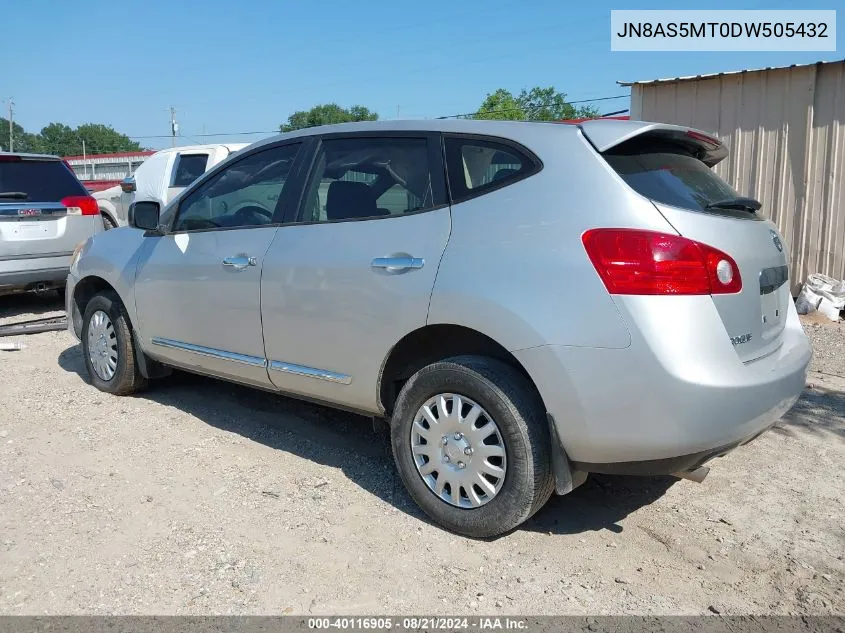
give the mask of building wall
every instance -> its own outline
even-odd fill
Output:
[[[727,143],[731,154],[714,169],[741,193],[763,201],[761,213],[775,222],[787,242],[791,256],[790,275],[794,293],[809,273],[821,273],[845,280],[845,64],[840,62],[786,68],[723,74],[709,77],[632,85],[631,118],[692,126],[714,134]]]
[[[65,159],[81,181],[86,182],[120,180],[132,174],[153,152],[148,150],[141,152],[129,152],[114,154],[94,154],[83,158],[79,156],[69,157]]]

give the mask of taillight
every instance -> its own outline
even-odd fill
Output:
[[[62,205],[66,207],[68,215],[98,215],[99,211],[97,203],[93,197],[87,196],[69,196],[64,198],[60,201]]]
[[[628,229],[592,229],[583,234],[582,241],[589,257],[610,294],[645,295],[695,295],[737,293],[743,288],[740,273],[734,259],[718,249],[680,236],[648,231]]]

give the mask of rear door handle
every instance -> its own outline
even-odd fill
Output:
[[[242,256],[235,256],[223,259],[222,264],[227,267],[231,267],[237,270],[243,270],[250,266],[257,266],[256,257]]]
[[[425,260],[421,258],[405,256],[403,257],[382,257],[374,258],[371,263],[371,268],[383,269],[389,272],[399,272],[412,269],[420,269],[425,265]]]

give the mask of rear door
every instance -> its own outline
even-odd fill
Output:
[[[766,208],[755,212],[753,201],[743,197],[710,169],[728,153],[720,142],[701,133],[671,126],[650,125],[637,133],[626,135],[621,143],[605,142],[603,156],[628,185],[651,200],[668,222],[683,236],[716,248],[730,255],[737,262],[743,286],[738,293],[713,295],[713,300],[740,359],[750,361],[772,352],[779,346],[791,299],[787,255],[782,239],[773,223],[761,217]]]
[[[69,257],[77,245],[85,240],[102,226],[96,204],[67,165],[57,158],[10,155],[0,155],[0,262],[19,261],[23,259]]]

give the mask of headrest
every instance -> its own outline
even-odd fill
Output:
[[[378,215],[375,197],[370,187],[366,183],[345,181],[332,181],[328,188],[326,204],[326,215],[328,220],[370,217]]]

